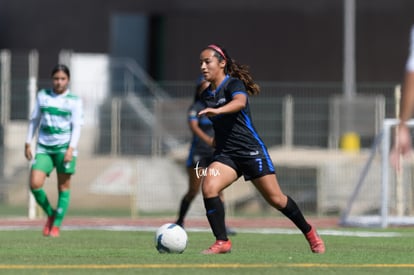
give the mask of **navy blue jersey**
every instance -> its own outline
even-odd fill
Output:
[[[242,81],[236,78],[227,76],[215,91],[211,91],[210,87],[201,93],[201,99],[205,106],[213,108],[218,108],[226,104],[231,101],[234,95],[242,93],[247,97],[247,102],[245,108],[235,113],[225,114],[210,117],[214,127],[216,148],[215,155],[223,154],[230,157],[245,158],[269,158],[266,147],[257,132],[252,122],[247,91]]]
[[[189,167],[194,166],[199,161],[205,168],[211,161],[214,150],[211,146],[207,144],[200,138],[197,135],[193,134],[189,155],[187,161],[187,166]],[[211,121],[208,117],[204,116],[198,116],[198,113],[206,107],[201,101],[195,101],[188,110],[188,121],[194,120],[198,122],[198,125],[201,130],[209,136],[212,137],[214,136],[214,132],[213,125]],[[203,159],[207,160],[209,161],[204,161]]]

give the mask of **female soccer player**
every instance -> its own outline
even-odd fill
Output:
[[[193,104],[188,108],[188,124],[193,136],[186,164],[188,177],[188,189],[181,201],[177,219],[175,223],[183,227],[185,217],[192,202],[200,190],[204,170],[211,162],[213,158],[214,146],[214,131],[212,123],[208,117],[204,116],[199,117],[198,112],[205,108],[200,101],[200,94],[211,84],[203,78],[201,78],[196,88],[195,96]],[[227,233],[230,235],[235,235],[235,231],[227,227]],[[222,193],[220,196],[223,199]]]
[[[38,134],[35,158],[31,165],[30,184],[31,191],[36,201],[46,213],[48,218],[43,230],[43,236],[59,237],[59,229],[69,204],[70,198],[70,185],[71,175],[75,173],[77,150],[77,145],[80,137],[81,127],[83,121],[82,106],[82,102],[80,98],[69,91],[68,87],[70,79],[70,70],[64,65],[59,64],[54,67],[51,73],[53,88],[40,90],[37,94],[34,109],[31,114],[25,146],[25,156],[28,160],[32,160],[31,142],[38,129]],[[51,173],[56,166],[58,186],[58,197],[57,208],[53,209],[49,202],[47,195],[43,188],[46,177]]]
[[[283,193],[278,183],[274,168],[266,147],[260,138],[252,123],[248,99],[248,95],[257,95],[261,89],[253,80],[246,65],[241,65],[235,62],[224,49],[216,45],[209,45],[200,53],[200,68],[204,78],[212,84],[202,93],[201,98],[206,108],[199,112],[200,116],[207,115],[213,123],[215,134],[215,147],[214,160],[208,167],[209,171],[204,178],[202,186],[202,192],[208,220],[217,242],[201,253],[206,254],[215,254],[231,252],[232,245],[226,234],[225,223],[225,213],[222,201],[219,197],[219,193],[243,175],[246,180],[250,180],[270,205],[280,211],[291,220],[302,231],[310,245],[311,251],[315,253],[325,253],[324,241],[318,236],[315,228],[307,222],[294,200]]]

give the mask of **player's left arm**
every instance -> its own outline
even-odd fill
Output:
[[[222,114],[235,113],[245,108],[247,103],[247,94],[243,92],[237,93],[238,92],[234,93],[231,101],[230,101],[226,104],[218,108],[207,108],[199,112],[199,116],[200,115],[214,116]]]
[[[76,103],[72,112],[72,126],[71,139],[69,144],[69,148],[67,150],[65,154],[64,162],[69,162],[71,161],[73,156],[73,152],[77,147],[80,137],[81,132],[81,128],[83,124],[83,106],[82,101],[80,98]]]
[[[401,107],[400,118],[402,123],[406,122],[407,120],[411,118],[414,107],[414,71],[407,71],[405,75],[403,90],[401,101]]]

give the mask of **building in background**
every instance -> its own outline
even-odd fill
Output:
[[[61,5],[52,0],[33,1],[27,0],[0,0],[0,49],[23,50],[38,49],[41,58],[40,77],[48,77],[48,70],[56,61],[60,49],[70,49],[76,52],[131,56],[157,80],[196,80],[198,69],[197,57],[201,48],[213,42],[224,46],[243,63],[249,64],[256,79],[260,81],[285,81],[317,82],[342,80],[343,48],[343,0],[292,1],[274,0],[239,1],[235,0],[211,0],[207,6],[204,1],[164,0],[110,0],[66,1]],[[406,45],[408,31],[413,20],[411,12],[414,8],[414,2],[410,0],[393,0],[360,1],[356,0],[356,49],[357,61],[356,78],[358,82],[399,82],[407,52]]]

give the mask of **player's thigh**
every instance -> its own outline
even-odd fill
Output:
[[[49,176],[52,171],[54,167],[53,161],[51,156],[47,154],[36,154],[36,155],[31,167],[30,184],[31,189],[36,189],[42,187],[44,183],[47,176]]]
[[[36,154],[35,158],[32,164],[31,169],[32,171],[35,170],[44,172],[48,177],[53,170],[54,166],[54,165],[52,156],[48,154],[39,153],[37,154]]]
[[[220,192],[233,183],[238,177],[237,172],[231,167],[218,161],[214,161],[216,162],[211,163],[203,175],[203,181],[202,185],[203,197],[208,198],[218,196]]]
[[[55,165],[57,173],[66,174],[74,174],[76,169],[76,165],[77,159],[76,157],[72,157],[72,160],[69,162],[64,162],[64,158],[65,154],[62,152],[60,153],[58,153],[53,156],[54,165]]]

